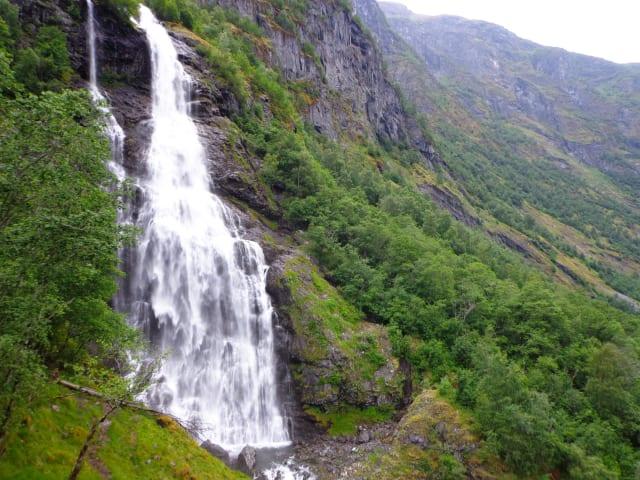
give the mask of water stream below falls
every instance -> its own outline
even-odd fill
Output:
[[[272,321],[273,309],[266,288],[267,267],[261,247],[255,242],[243,239],[239,219],[211,190],[205,152],[195,124],[189,113],[189,99],[192,80],[179,61],[175,47],[167,31],[147,7],[141,5],[139,26],[146,34],[151,51],[152,69],[152,134],[146,160],[147,174],[139,182],[144,195],[138,222],[144,233],[139,243],[133,280],[132,322],[149,335],[153,344],[167,353],[158,376],[158,382],[147,391],[146,400],[149,404],[198,426],[202,436],[236,455],[246,445],[262,448],[288,445],[290,440],[287,424],[276,395],[276,362]]]

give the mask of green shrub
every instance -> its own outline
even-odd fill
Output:
[[[69,81],[73,72],[71,68],[68,53],[66,35],[56,26],[43,26],[38,30],[33,47],[19,50],[16,57],[15,71],[17,80],[24,84],[28,90],[37,93],[47,89],[56,91],[62,89]]]

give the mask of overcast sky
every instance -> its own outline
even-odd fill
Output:
[[[448,14],[489,21],[503,26],[520,36],[544,45],[560,47],[572,51],[604,58],[621,63],[630,62],[640,62],[640,0],[392,0],[407,5],[413,12],[431,15]]]

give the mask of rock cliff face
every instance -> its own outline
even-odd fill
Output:
[[[293,31],[288,31],[268,19],[276,17],[272,4],[253,0],[211,0],[211,2],[237,11],[257,23],[264,31],[271,43],[271,47],[262,55],[268,64],[281,71],[287,81],[312,82],[319,95],[306,111],[308,121],[320,132],[332,138],[337,138],[347,132],[351,136],[375,137],[384,142],[393,142],[412,146],[421,151],[426,162],[432,166],[441,161],[413,118],[407,115],[401,104],[400,98],[385,75],[382,56],[376,47],[372,38],[342,3],[333,1],[309,2],[304,15],[304,22],[293,26]]]

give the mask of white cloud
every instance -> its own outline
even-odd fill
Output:
[[[429,15],[449,14],[487,21],[501,25],[520,36],[544,45],[560,47],[572,51],[604,58],[621,63],[630,62],[640,62],[640,0],[443,0],[393,0],[408,6],[412,11]]]

